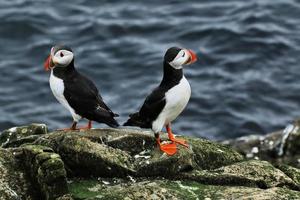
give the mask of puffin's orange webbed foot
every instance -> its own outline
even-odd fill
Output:
[[[162,151],[168,155],[170,156],[174,155],[177,151],[177,148],[176,143],[173,143],[161,144],[161,139],[160,141],[159,133],[157,133],[155,134],[156,140],[156,141],[161,151]]]
[[[159,144],[159,146],[160,150],[164,152],[168,155],[172,156],[173,155],[177,152],[177,147],[175,143],[171,143],[169,144]]]
[[[181,145],[185,147],[189,148],[189,146],[186,140],[182,139],[179,139],[175,138],[174,134],[172,132],[170,125],[167,125],[166,127],[168,134],[169,139],[173,142]]]
[[[186,140],[182,139],[176,139],[175,137],[171,139],[169,139],[173,142],[179,144],[185,147],[189,148],[189,146]]]

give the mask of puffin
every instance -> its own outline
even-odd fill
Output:
[[[51,70],[51,74],[49,80],[51,90],[56,99],[72,114],[73,122],[70,128],[60,129],[63,130],[67,130],[92,129],[92,121],[108,124],[107,125],[114,128],[119,126],[118,122],[113,118],[118,116],[118,114],[114,113],[104,102],[95,84],[88,78],[77,71],[74,65],[74,55],[72,50],[70,47],[63,45],[57,45],[52,47],[49,55],[44,64],[44,69],[47,71]],[[88,126],[77,128],[77,124],[82,117],[88,120]]]
[[[188,147],[187,141],[175,137],[171,128],[171,122],[176,119],[186,106],[191,96],[191,88],[189,83],[183,73],[183,67],[191,64],[197,61],[197,56],[192,50],[176,47],[170,47],[165,54],[163,64],[163,77],[158,87],[155,88],[146,98],[143,104],[138,112],[129,115],[129,119],[124,124],[124,126],[136,126],[142,128],[148,128],[153,130],[158,145],[161,151],[165,152],[168,155],[174,155],[177,151],[177,144]],[[166,128],[170,142],[163,144],[159,136],[159,134],[164,127]]]

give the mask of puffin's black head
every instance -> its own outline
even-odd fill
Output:
[[[197,61],[197,57],[195,53],[191,50],[176,47],[172,47],[168,49],[164,57],[165,62],[169,63],[173,68],[177,69],[181,69],[183,65],[188,65],[193,63]]]
[[[57,45],[53,47],[52,46],[50,54],[44,64],[45,70],[47,71],[50,69],[57,67],[66,67],[73,61],[74,57],[73,52],[71,48],[63,45]]]

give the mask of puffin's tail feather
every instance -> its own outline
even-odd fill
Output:
[[[119,126],[120,126],[118,122],[113,118],[118,116],[118,115],[114,113],[108,112],[99,111],[95,113],[96,115],[96,119],[93,120],[96,121],[100,123],[104,123],[111,127],[115,128]]]
[[[107,125],[113,128],[116,128],[120,126],[118,122],[113,118],[107,123],[106,122]]]
[[[129,120],[128,118],[127,122],[124,123],[123,126],[136,126],[138,127],[145,128],[147,127],[145,122],[141,119],[138,112],[136,113],[134,113],[129,115]]]

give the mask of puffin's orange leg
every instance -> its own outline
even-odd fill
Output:
[[[172,156],[170,155],[174,155],[177,151],[177,147],[176,144],[172,142],[173,143],[167,144],[161,144],[160,138],[158,133],[155,134],[155,135],[157,143],[161,151],[165,152],[166,154]]]
[[[183,139],[176,139],[173,133],[172,132],[170,124],[169,123],[166,127],[167,133],[168,131],[168,136],[171,141],[175,143],[177,143],[184,146],[188,148],[189,146],[185,140]]]
[[[93,121],[89,120],[88,125],[84,127],[80,127],[77,129],[82,130],[88,130],[92,128],[92,122]]]
[[[75,130],[79,130],[76,128],[77,122],[74,121],[71,127],[69,128],[57,129],[60,131],[66,131]]]

